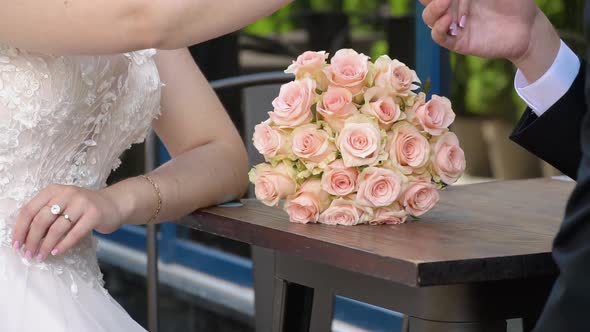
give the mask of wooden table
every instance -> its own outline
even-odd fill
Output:
[[[279,209],[267,207],[255,201],[245,199],[243,208],[212,208],[196,212],[181,223],[196,229],[251,244],[254,249],[257,326],[258,332],[277,331],[302,331],[325,332],[330,330],[334,295],[340,295],[394,310],[406,314],[406,328],[410,331],[474,331],[506,331],[506,319],[523,317],[526,330],[536,321],[556,274],[556,269],[550,255],[552,240],[561,223],[566,200],[575,183],[546,179],[536,179],[450,187],[442,193],[439,205],[419,221],[396,226],[373,226],[339,227],[320,225],[302,225],[289,223],[286,214]]]

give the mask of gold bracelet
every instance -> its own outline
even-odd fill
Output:
[[[152,217],[148,220],[147,224],[149,224],[154,223],[160,212],[162,207],[162,196],[159,187],[153,180],[150,176],[145,175],[141,175],[139,176],[147,180],[153,187],[158,199],[157,206]]]

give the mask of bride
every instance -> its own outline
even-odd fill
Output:
[[[178,49],[234,30],[280,7],[288,0],[41,0],[0,1],[0,183],[0,330],[8,332],[123,332],[144,331],[105,291],[97,263],[95,240],[90,233],[94,230],[103,233],[113,232],[125,224],[143,224],[175,219],[196,209],[239,197],[246,188],[247,158],[240,138],[217,98],[186,49]],[[149,174],[128,179],[107,187],[106,180],[111,170],[120,164],[118,157],[132,144],[143,141],[152,125],[172,156],[172,160]]]

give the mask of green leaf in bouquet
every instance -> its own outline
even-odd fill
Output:
[[[267,160],[271,165],[271,166],[275,167],[283,161],[283,158],[279,157],[274,157],[276,158],[271,158]]]
[[[298,173],[301,172],[307,171],[307,168],[302,160],[297,159],[294,163],[294,166]]]
[[[400,107],[400,110],[403,112],[407,111],[406,110],[406,100],[403,98],[398,97],[397,100]]]
[[[422,87],[422,91],[420,92],[424,92],[427,96],[429,93],[431,88],[432,82],[430,78],[429,78],[423,83]]]
[[[254,166],[248,173],[249,180],[253,185],[256,181],[256,169]]]

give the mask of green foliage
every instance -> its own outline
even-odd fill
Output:
[[[363,19],[369,16],[376,15],[382,6],[391,4],[392,11],[398,15],[407,14],[413,9],[413,0],[297,0],[286,6],[277,12],[250,25],[245,29],[249,33],[260,35],[266,35],[282,33],[291,31],[297,28],[299,21],[296,15],[311,12],[344,12],[349,14],[353,32],[376,32]]]
[[[413,0],[389,0],[390,12],[393,16],[401,16],[406,15],[412,13],[414,9],[415,1]]]
[[[373,60],[377,59],[380,55],[388,54],[388,43],[384,40],[379,40],[372,44],[370,55]]]
[[[283,8],[271,15],[265,18],[259,20],[245,28],[246,32],[258,35],[264,35],[277,34],[287,32],[293,30],[295,25],[292,18],[293,6],[294,5],[290,5]]]

